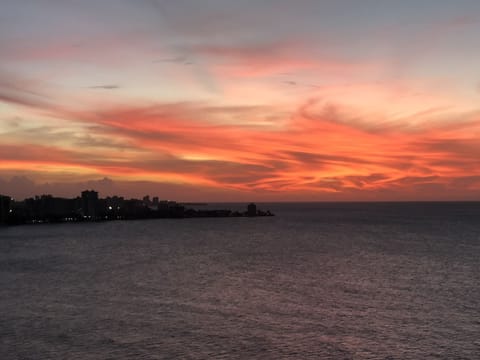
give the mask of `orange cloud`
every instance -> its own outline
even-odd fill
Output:
[[[392,127],[353,108],[312,98],[303,101],[293,108],[286,104],[274,106],[254,105],[212,105],[206,102],[189,102],[149,105],[105,107],[86,111],[56,109],[40,101],[7,101],[39,111],[46,110],[55,118],[62,118],[67,126],[73,122],[83,125],[60,134],[53,128],[36,128],[36,139],[20,127],[10,134],[0,146],[0,174],[10,174],[27,169],[40,174],[42,179],[75,181],[75,176],[111,177],[118,181],[140,181],[195,185],[220,191],[273,194],[279,199],[291,198],[295,194],[311,194],[318,199],[332,197],[358,199],[366,197],[391,199],[407,193],[410,198],[427,194],[448,195],[474,196],[479,187],[480,169],[478,162],[480,155],[479,138],[480,122],[477,114],[448,114],[448,108],[429,109],[411,116],[423,119],[420,123],[400,121]],[[259,121],[273,116],[275,122]]]
[[[84,121],[97,122],[101,134],[124,140],[142,152],[137,159],[102,153],[98,160],[86,148],[79,153],[71,153],[49,149],[33,149],[29,152],[38,154],[25,162],[46,157],[55,158],[58,166],[84,166],[96,173],[126,179],[137,179],[190,183],[228,189],[282,192],[302,191],[339,193],[354,190],[373,191],[383,189],[405,189],[428,184],[447,186],[454,183],[455,179],[480,175],[477,165],[480,151],[474,136],[469,141],[448,139],[449,134],[458,132],[447,127],[416,133],[375,133],[348,126],[346,121],[340,121],[329,111],[312,115],[309,111],[310,102],[306,102],[298,109],[284,128],[271,131],[267,129],[216,122],[205,122],[204,118],[216,113],[228,112],[228,107],[222,110],[191,104],[181,104],[144,108],[118,109],[100,112]],[[466,134],[478,124],[474,122],[462,132]],[[469,186],[473,189],[478,185],[472,180]],[[237,113],[243,110],[237,107],[231,111]],[[262,110],[248,108],[249,113]],[[9,156],[14,158],[15,151],[11,151]]]

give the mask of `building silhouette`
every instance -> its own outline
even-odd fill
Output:
[[[14,225],[19,224],[33,224],[69,222],[141,219],[211,217],[274,216],[269,211],[265,212],[257,209],[254,203],[249,204],[245,212],[233,211],[226,209],[200,209],[186,208],[184,204],[166,200],[160,200],[155,196],[151,201],[148,195],[141,200],[137,199],[124,199],[123,197],[115,196],[99,199],[98,192],[91,190],[85,190],[78,196],[74,198],[60,198],[49,195],[42,195],[20,201],[15,201],[7,196],[0,196],[0,224]]]
[[[257,216],[257,209],[256,204],[252,203],[250,203],[247,207],[247,216]]]
[[[0,224],[4,224],[7,223],[10,212],[10,208],[11,198],[7,196],[0,195]]]
[[[99,203],[98,192],[91,190],[86,190],[81,193],[81,201],[82,205],[81,207],[84,218],[91,219],[96,219],[99,215]]]

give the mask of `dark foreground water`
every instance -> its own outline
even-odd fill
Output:
[[[271,218],[240,218],[165,220],[30,226],[0,228],[0,359],[351,359],[480,359],[480,203],[450,204],[278,204],[269,206],[278,216]]]

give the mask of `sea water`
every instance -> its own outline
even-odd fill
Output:
[[[258,207],[276,212],[276,217],[178,219],[19,226],[0,229],[0,359],[422,359],[480,359],[480,203],[311,203],[307,204],[264,204]],[[237,205],[215,205],[229,209]]]

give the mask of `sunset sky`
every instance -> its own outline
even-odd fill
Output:
[[[70,197],[89,187],[99,190],[101,196],[117,194],[129,197],[149,194],[184,201],[451,200],[480,200],[480,1],[476,0],[174,0],[20,0],[16,1],[0,0],[0,193],[22,198],[43,193]]]

